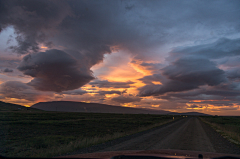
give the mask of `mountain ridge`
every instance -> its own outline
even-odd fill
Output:
[[[48,111],[52,111],[71,112],[82,112],[101,113],[117,113],[136,114],[164,114],[171,113],[168,111],[161,110],[157,110],[142,108],[137,108],[118,106],[114,106],[105,104],[95,103],[76,102],[70,101],[54,101],[50,102],[40,102],[33,105],[30,107]]]
[[[0,101],[0,111],[44,111],[39,109],[28,107],[26,107],[21,105],[10,103],[8,103]]]
[[[30,107],[36,108],[41,110],[50,111],[70,112],[80,112],[99,113],[117,113],[136,114],[153,114],[172,115],[196,115],[194,116],[209,115],[203,113],[193,112],[179,113],[162,110],[158,110],[143,108],[124,107],[122,106],[114,106],[105,104],[95,103],[76,102],[72,101],[54,101],[50,102],[40,102],[33,105]]]

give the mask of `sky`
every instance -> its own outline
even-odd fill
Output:
[[[0,0],[0,100],[6,102],[29,106],[39,102],[56,101],[76,101],[109,104],[119,106],[165,110],[175,112],[198,112],[216,115],[240,115],[240,1],[236,0],[180,0],[135,0],[58,0],[21,0]]]

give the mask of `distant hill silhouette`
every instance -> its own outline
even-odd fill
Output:
[[[7,103],[0,101],[0,111],[50,111],[71,112],[79,112],[100,113],[114,113],[135,114],[153,114],[174,115],[187,115],[192,116],[190,115],[201,116],[211,116],[203,113],[193,112],[179,113],[166,111],[162,110],[156,110],[140,108],[136,108],[117,106],[113,106],[104,104],[94,103],[75,102],[67,101],[60,101],[46,102],[42,102],[35,104],[30,107],[27,107],[15,104],[9,103]]]
[[[15,104],[9,103],[7,103],[0,101],[0,111],[43,111],[35,108],[27,107]]]
[[[188,112],[182,113],[170,112],[172,113],[168,113],[168,115],[187,115],[192,116],[190,115],[197,116],[211,116],[211,115],[197,112]]]
[[[170,112],[168,111],[160,110],[156,110],[139,108],[135,108],[118,106],[113,106],[104,104],[94,103],[75,102],[67,101],[55,101],[51,102],[41,102],[33,105],[30,107],[48,111],[52,111],[71,112],[82,112],[101,113],[116,113],[135,114],[167,114]]]

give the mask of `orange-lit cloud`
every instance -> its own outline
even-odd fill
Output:
[[[36,103],[37,102],[32,102],[28,100],[24,99],[12,98],[4,98],[6,99],[2,99],[0,100],[7,103],[11,103],[18,104],[24,106],[29,107]]]
[[[133,58],[132,56],[126,53],[121,52],[117,52],[106,56],[103,62],[103,63],[97,65],[92,67],[92,70],[97,73],[97,77],[101,79],[110,81],[115,82],[120,82],[133,81],[134,83],[135,84],[131,84],[131,87],[127,89],[127,93],[130,93],[137,94],[138,92],[137,88],[145,85],[140,81],[138,79],[143,77],[147,74],[143,72],[145,71],[141,71],[137,66],[132,64],[131,62]]]
[[[198,103],[205,102],[218,101],[229,101],[231,100],[224,99],[222,100],[193,100],[188,102]]]
[[[157,85],[161,85],[163,84],[159,81],[152,81],[153,84]]]
[[[141,73],[145,76],[150,75],[152,74],[150,69],[149,71],[146,67],[139,65],[143,62],[142,61],[136,60],[132,60],[130,64],[131,64],[132,68],[134,68],[135,71],[136,69],[136,71]]]
[[[97,73],[97,77],[102,79],[106,79],[110,81],[121,81],[119,82],[130,81],[135,80],[144,76],[144,74],[139,72],[132,67],[131,63],[130,63],[133,57],[130,55],[126,53],[122,52],[117,52],[119,53],[115,53],[108,55],[106,55],[104,60],[103,63],[97,65],[92,67],[91,69],[95,72]]]

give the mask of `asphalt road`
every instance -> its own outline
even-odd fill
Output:
[[[190,117],[183,119],[160,128],[149,132],[139,136],[134,137],[130,139],[114,145],[112,145],[97,152],[113,151],[134,150],[152,150],[167,149],[190,150],[197,151],[212,152],[234,154],[240,154],[240,148],[233,144],[228,141],[216,132],[210,127],[204,123],[196,117]]]

